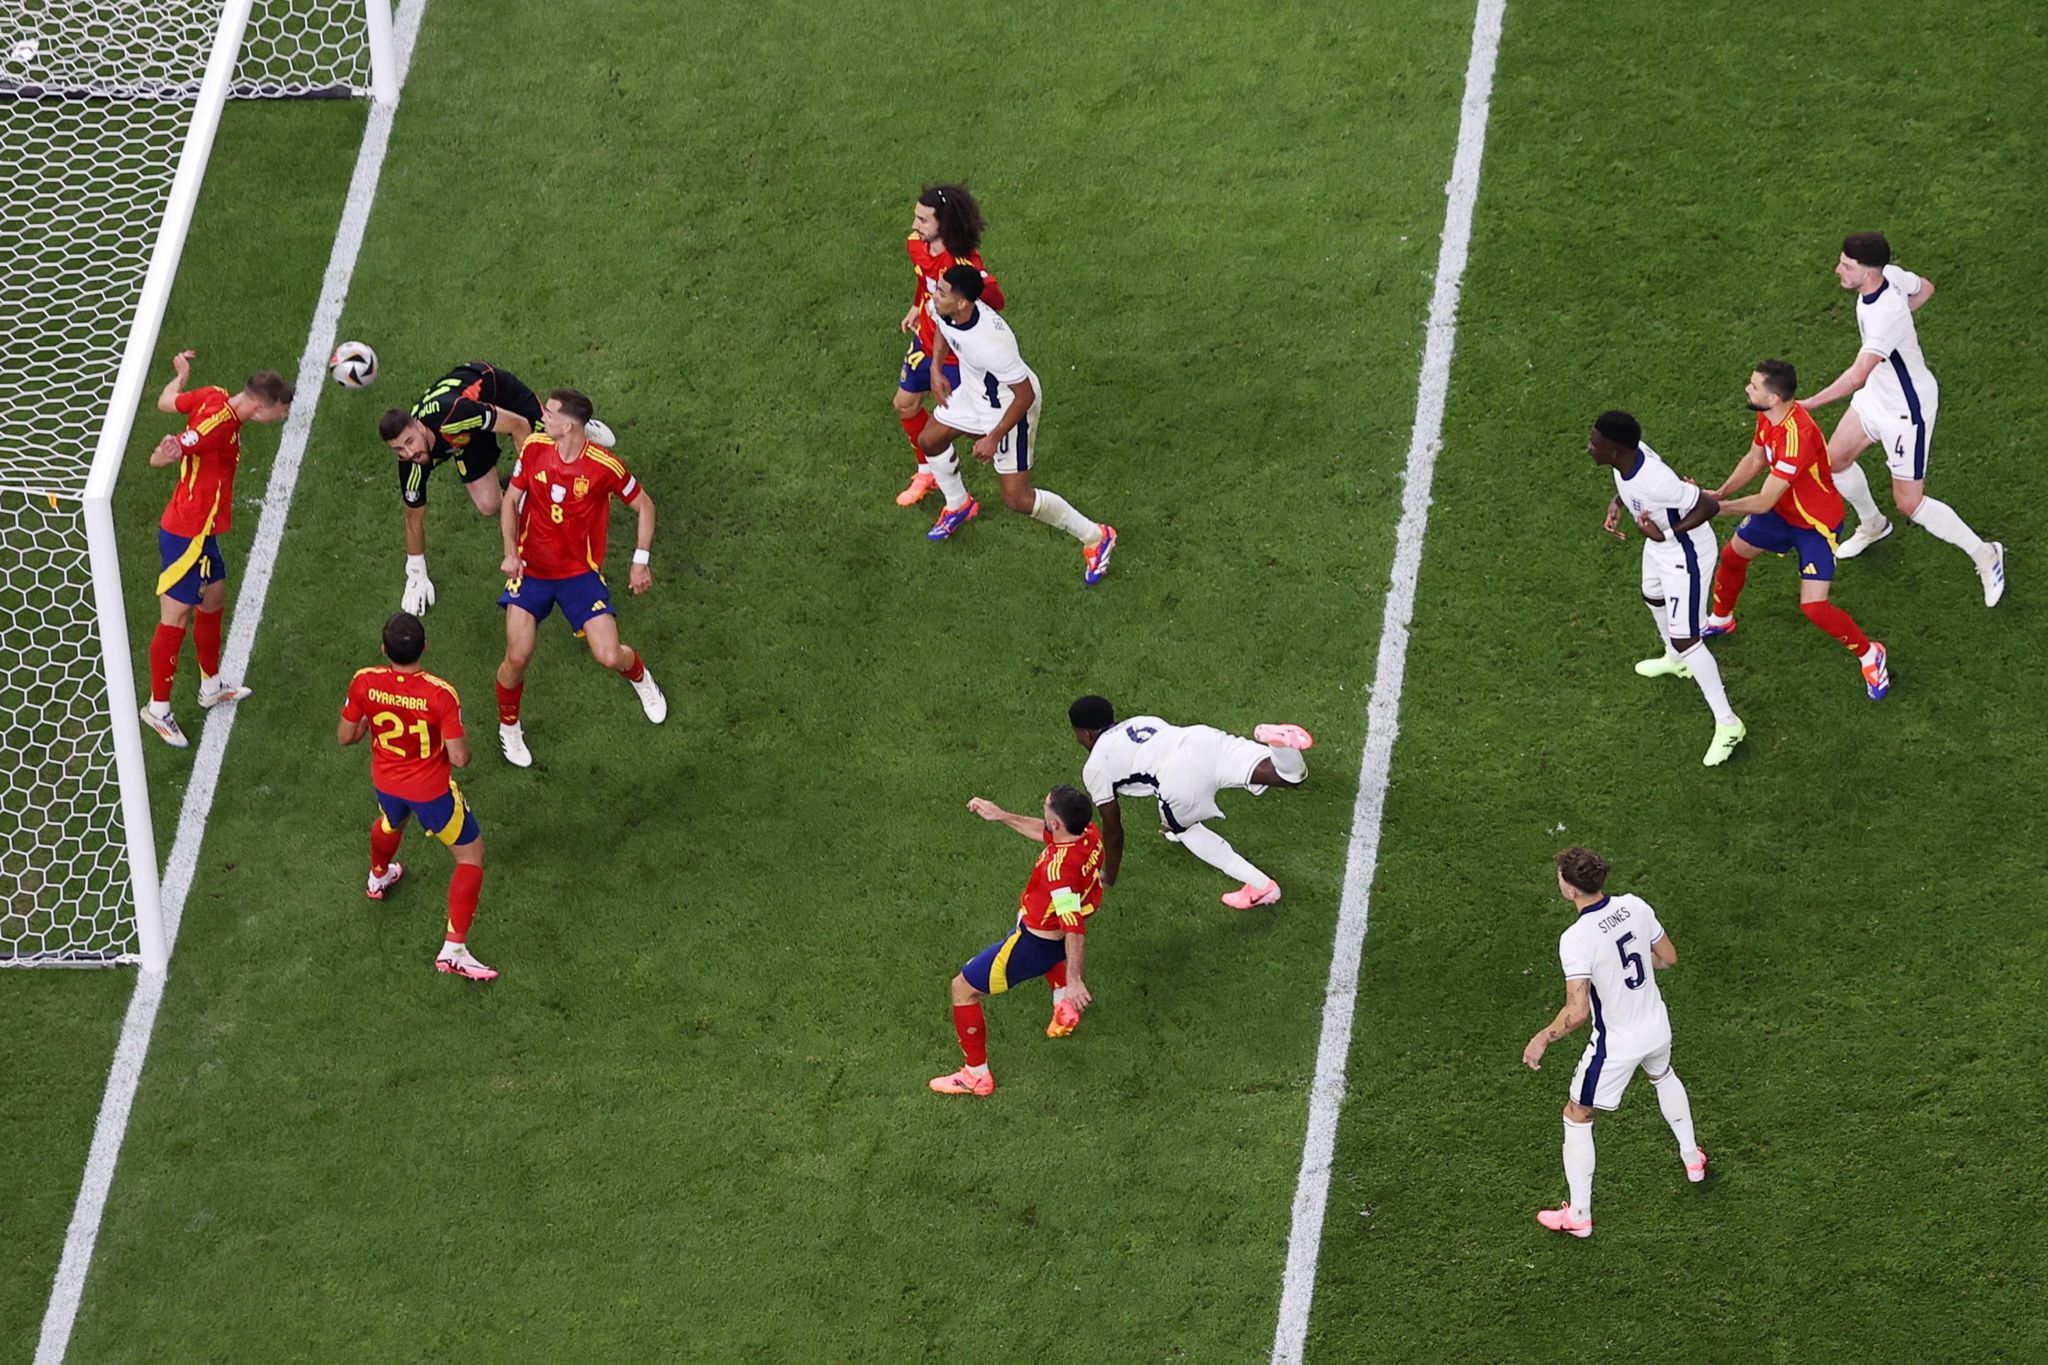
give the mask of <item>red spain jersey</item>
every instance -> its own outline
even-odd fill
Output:
[[[187,429],[177,437],[180,449],[177,484],[159,522],[163,530],[187,538],[223,534],[230,529],[234,475],[239,457],[239,434],[242,423],[231,407],[227,391],[214,385],[180,393],[175,400],[178,411],[187,415]]]
[[[1773,425],[1764,413],[1757,414],[1755,442],[1765,448],[1769,461],[1768,472],[1788,480],[1789,486],[1772,509],[1791,525],[1832,532],[1844,521],[1844,503],[1834,484],[1824,434],[1804,406],[1794,402],[1783,425]]]
[[[1099,875],[1103,859],[1102,837],[1098,827],[1091,823],[1078,840],[1056,844],[1049,832],[1043,835],[1046,845],[1019,900],[1024,928],[1052,933],[1086,933],[1086,919],[1100,907],[1102,888]]]
[[[996,280],[986,268],[978,251],[961,258],[943,250],[936,250],[914,232],[909,235],[907,248],[916,278],[913,301],[917,311],[917,330],[918,348],[927,355],[931,354],[936,326],[927,307],[931,301],[937,282],[952,265],[965,262],[982,272],[983,292],[981,301],[999,312],[1004,306],[1004,297]]]
[[[465,737],[458,694],[450,683],[425,671],[404,672],[388,664],[359,670],[353,677],[341,714],[346,721],[370,720],[373,786],[386,794],[410,800],[431,800],[449,791],[452,767],[445,748],[446,739]]]
[[[518,550],[526,575],[546,579],[568,578],[603,569],[611,496],[629,505],[641,495],[640,485],[611,451],[595,443],[586,443],[582,454],[573,461],[563,459],[554,440],[537,433],[523,445],[509,485],[527,495],[521,509]]]

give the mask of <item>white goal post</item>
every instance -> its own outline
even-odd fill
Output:
[[[398,96],[390,0],[0,0],[0,145],[7,149],[10,177],[0,188],[0,369],[0,630],[8,637],[0,677],[0,966],[84,966],[128,963],[162,973],[169,955],[112,501],[219,121],[228,98],[367,97],[386,104]]]

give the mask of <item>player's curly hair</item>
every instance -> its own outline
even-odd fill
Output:
[[[1567,883],[1588,894],[1596,894],[1601,891],[1610,871],[1610,864],[1602,857],[1584,846],[1574,846],[1556,853],[1555,859],[1559,872]]]
[[[1606,410],[1595,419],[1594,428],[1604,438],[1626,447],[1635,447],[1641,443],[1642,431],[1639,420],[1625,410]]]
[[[1094,818],[1096,808],[1085,793],[1069,785],[1060,785],[1051,790],[1048,799],[1053,814],[1068,833],[1079,835],[1085,831]]]
[[[1115,723],[1115,713],[1111,702],[1105,697],[1090,694],[1077,699],[1069,706],[1069,722],[1075,730],[1099,732],[1107,729]]]
[[[1842,242],[1842,252],[1852,260],[1868,268],[1882,269],[1891,263],[1891,250],[1884,234],[1880,232],[1860,232],[1847,235]]]
[[[985,229],[985,220],[977,202],[965,185],[942,183],[923,187],[918,202],[934,210],[942,240],[947,250],[954,255],[964,257],[977,251]]]

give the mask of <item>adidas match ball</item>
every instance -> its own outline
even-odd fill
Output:
[[[614,446],[616,438],[611,428],[599,419],[594,416],[584,425],[588,439],[609,448]]]
[[[359,389],[369,386],[376,378],[378,367],[377,355],[371,347],[361,342],[349,341],[339,346],[330,360],[330,371],[335,381],[343,387]]]

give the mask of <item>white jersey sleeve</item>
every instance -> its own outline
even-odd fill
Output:
[[[1916,341],[1910,307],[1907,303],[1905,294],[1890,285],[1888,279],[1887,286],[1874,301],[1861,304],[1857,310],[1861,352],[1887,359]]]
[[[1637,515],[1648,515],[1667,526],[1673,526],[1697,506],[1701,494],[1697,485],[1686,482],[1645,443],[1639,446],[1642,459],[1632,475],[1624,477],[1619,470],[1614,471],[1615,488],[1625,507]]]

